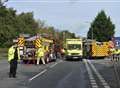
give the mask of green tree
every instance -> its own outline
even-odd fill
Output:
[[[31,12],[27,12],[29,13],[22,13],[19,15],[17,15],[16,20],[17,18],[15,25],[16,30],[18,34],[21,33],[25,33],[34,35],[38,32],[37,31],[39,28],[38,24],[33,17],[33,13]]]
[[[33,13],[29,12],[30,13],[22,13],[18,15],[16,14],[16,10],[15,10],[11,8],[6,8],[5,6],[1,6],[0,9],[0,47],[4,47],[9,46],[12,44],[12,40],[18,37],[20,33],[25,33],[29,34],[34,35],[36,34],[38,29],[39,29],[39,25],[38,24],[33,17]]]
[[[55,35],[59,34],[58,38],[59,36],[60,38],[60,34],[64,34],[60,31],[57,31],[54,27],[50,26],[46,26],[44,22],[39,20],[39,22],[35,20],[32,12],[23,13],[19,14],[16,14],[16,10],[15,10],[12,8],[7,8],[3,5],[4,3],[0,1],[0,47],[7,47],[11,45],[13,41],[12,40],[17,38],[19,35],[19,34],[23,33],[25,34],[36,35],[37,33],[42,34],[46,34],[50,37],[49,38],[53,37],[51,38],[56,39],[57,36]],[[66,38],[70,38],[75,36],[75,34],[68,31],[62,31],[66,33],[65,34]],[[58,39],[60,39],[59,37]]]
[[[15,29],[13,26],[15,19],[15,15],[16,11],[12,9],[7,9],[7,8],[3,6],[4,7],[0,7],[0,42],[1,40],[0,45],[1,46],[5,45],[4,46],[6,45],[6,42],[12,42],[11,41],[14,35]],[[7,43],[9,44],[11,43]]]
[[[111,38],[112,37],[114,36],[115,30],[114,31],[115,27],[110,18],[109,16],[108,18],[103,10],[102,11],[98,13],[98,14],[95,18],[95,19],[91,24],[91,28],[90,26],[89,30],[87,34],[87,38],[92,39],[94,39],[101,42],[105,41],[109,41]]]
[[[72,33],[67,30],[63,30],[65,31],[61,31],[61,37],[66,38],[76,38],[75,33]]]

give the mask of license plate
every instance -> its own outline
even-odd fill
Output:
[[[77,57],[72,57],[75,58],[79,58]]]

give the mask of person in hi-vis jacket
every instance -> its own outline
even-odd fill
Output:
[[[20,63],[20,52],[18,47],[16,46],[18,45],[14,45],[10,47],[8,51],[8,61],[10,64],[10,68],[9,77],[17,78],[16,77],[17,65],[19,61]]]
[[[39,65],[40,59],[44,65],[45,64],[44,51],[45,50],[41,47],[39,48],[38,48],[36,52],[37,60],[37,65]]]

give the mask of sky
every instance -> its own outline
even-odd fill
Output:
[[[90,24],[94,19],[97,14],[102,10],[104,10],[108,17],[109,16],[110,16],[113,23],[114,25],[115,23],[115,36],[120,36],[120,1],[118,0],[10,0],[4,4],[8,7],[11,7],[18,11],[16,12],[19,14],[22,12],[32,12],[34,13],[34,17],[37,21],[39,19],[43,21],[49,26],[53,26],[57,29],[62,30],[69,30],[69,31],[74,33],[79,36],[86,37],[88,31],[90,26]]]

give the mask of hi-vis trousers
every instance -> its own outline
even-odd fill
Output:
[[[45,63],[45,61],[43,56],[39,57],[37,57],[37,65],[39,65],[40,59],[44,65]]]

